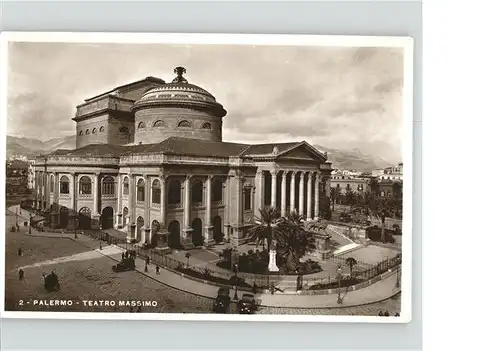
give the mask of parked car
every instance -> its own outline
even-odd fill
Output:
[[[230,289],[226,287],[222,287],[218,290],[218,294],[215,301],[214,300],[213,308],[213,312],[218,313],[227,313],[229,309],[231,301],[230,294]]]
[[[124,259],[116,265],[113,266],[112,269],[115,272],[120,272],[134,270],[135,268],[135,260],[132,258],[127,258],[125,259]]]
[[[239,300],[237,306],[239,314],[254,314],[257,309],[257,307],[255,299],[253,294],[243,294],[242,298]]]

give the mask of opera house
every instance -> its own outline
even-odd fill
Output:
[[[113,228],[126,233],[128,239],[161,247],[186,248],[205,246],[224,241],[238,245],[245,242],[246,232],[259,215],[259,208],[270,205],[281,209],[282,216],[294,209],[310,221],[320,217],[320,197],[329,194],[331,166],[326,155],[304,141],[285,143],[249,144],[231,143],[222,141],[223,118],[232,118],[210,92],[187,82],[184,68],[178,67],[173,71],[177,74],[171,83],[152,77],[124,85],[86,100],[76,108],[76,150],[59,150],[37,158],[35,164],[35,208],[45,214],[52,228],[83,229]]]

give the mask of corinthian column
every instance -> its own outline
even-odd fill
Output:
[[[271,207],[276,207],[277,199],[277,173],[274,169],[272,172],[271,170]]]
[[[94,176],[94,181],[93,186],[94,184],[93,195],[93,201],[94,199],[93,206],[93,215],[95,216],[99,216],[99,214],[100,214],[98,205],[99,203],[99,173],[95,173]]]
[[[296,210],[295,205],[295,180],[296,172],[291,172],[290,192],[290,213],[294,212]]]
[[[117,206],[116,221],[115,228],[117,229],[121,228],[123,224],[122,223],[122,178],[121,174],[118,174],[117,179],[118,177],[118,183],[116,191],[117,191]]]
[[[205,195],[205,246],[211,246],[215,244],[213,236],[213,229],[211,213],[212,193],[212,182],[213,176],[209,175],[206,180],[205,183],[206,194]]]
[[[287,175],[287,171],[283,171],[282,173],[281,182],[281,206],[280,204],[281,212],[281,216],[284,217],[285,217],[286,213],[286,189]]]
[[[255,197],[254,216],[256,217],[260,217],[260,213],[259,210],[264,207],[264,184],[265,180],[263,171],[259,170],[258,170],[256,174],[255,183],[256,190],[255,193]]]
[[[312,216],[312,174],[310,171],[309,173],[307,185],[307,220],[310,221]]]
[[[184,201],[183,208],[184,206],[183,213],[183,235],[181,239],[182,245],[185,248],[190,248],[194,247],[192,240],[191,233],[192,235],[192,229],[190,225],[191,198],[191,181],[192,175],[187,175],[184,182]]]
[[[304,181],[305,173],[302,171],[301,170],[299,185],[299,213],[302,217],[304,214]]]
[[[164,175],[163,174],[160,178],[161,182],[161,189],[160,210],[160,216],[161,220],[160,223],[163,228],[166,228],[166,195],[167,197],[166,190],[166,182],[168,178]]]
[[[314,218],[315,220],[319,220],[319,210],[320,204],[319,193],[319,189],[321,184],[320,173],[316,173],[315,178],[315,188],[314,211]]]

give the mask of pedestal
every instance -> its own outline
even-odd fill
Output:
[[[141,243],[143,244],[147,244],[151,243],[150,236],[151,229],[149,228],[143,228],[145,227],[141,228]]]
[[[130,230],[128,231],[127,238],[127,243],[131,243],[134,239],[135,241],[135,232],[136,226],[135,224],[131,224],[130,226]]]
[[[156,236],[157,236],[156,243],[156,247],[159,248],[164,248],[168,247],[168,238],[169,232],[165,229],[161,229],[157,231]]]
[[[269,259],[268,270],[271,272],[278,272],[279,270],[279,269],[276,264],[276,251],[274,250],[270,250],[269,253]]]
[[[183,229],[183,234],[181,238],[181,247],[184,249],[192,249],[194,248],[194,244],[192,242],[192,235],[193,229],[189,228],[187,229]]]
[[[205,229],[205,237],[204,244],[206,247],[210,247],[214,245],[215,245],[215,241],[213,237],[213,226],[206,226]]]

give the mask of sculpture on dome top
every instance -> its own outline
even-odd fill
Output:
[[[183,67],[179,66],[174,69],[174,73],[178,76],[174,78],[172,82],[173,83],[188,83],[188,82],[183,76],[184,73],[186,73],[186,69]]]

